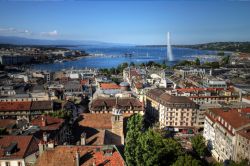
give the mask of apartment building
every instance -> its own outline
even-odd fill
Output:
[[[239,109],[221,108],[212,108],[214,109],[209,109],[206,113],[204,128],[204,131],[203,135],[207,141],[208,148],[217,161],[223,162],[229,160],[239,161],[242,159],[250,159],[249,154],[249,150],[250,146],[249,142],[250,136],[250,120],[249,115],[250,109],[248,108]]]
[[[152,89],[147,92],[146,97],[146,113],[148,118],[156,122],[159,122],[161,128],[174,128],[175,131],[179,131],[189,129],[199,128],[199,124],[200,122],[199,120],[202,113],[199,113],[199,106],[191,100],[189,98],[182,96],[172,96],[167,93],[166,93],[164,89]]]

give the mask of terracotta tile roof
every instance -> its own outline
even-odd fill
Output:
[[[105,103],[108,107],[112,107],[116,105],[116,100],[115,98],[98,98],[94,100],[93,99],[92,105],[95,106],[104,106]],[[119,98],[118,100],[117,98],[117,102],[119,106],[130,106],[132,103],[132,106],[136,106],[138,107],[142,106],[142,103],[138,100],[134,98]]]
[[[0,102],[0,111],[29,111],[31,106],[31,101],[24,101],[20,102]]]
[[[242,108],[239,110],[243,113],[249,114],[250,112],[250,108]]]
[[[83,85],[89,85],[89,79],[82,79],[84,80],[80,80],[80,84]]]
[[[160,99],[165,101],[169,103],[175,104],[182,103],[187,103],[194,104],[194,102],[187,97],[183,96],[173,96],[166,93],[165,93],[161,95],[160,94]]]
[[[104,90],[109,89],[120,89],[120,86],[114,83],[100,83],[100,88]]]
[[[94,99],[91,104],[91,110],[100,111],[104,108],[102,107],[106,107],[106,110],[111,111],[112,111],[112,108],[116,106],[116,99],[114,98],[96,98],[98,99]],[[132,98],[120,98],[118,99],[117,100],[117,105],[123,109],[127,110],[130,107],[134,108],[132,109],[138,111],[142,111],[143,109],[143,105],[138,99]]]
[[[0,128],[11,128],[16,124],[16,120],[10,119],[1,119],[0,122]]]
[[[5,159],[18,159],[27,157],[29,155],[34,153],[38,151],[38,140],[36,139],[32,136],[18,136],[10,135],[8,136],[0,136],[0,160]],[[17,143],[17,149],[13,151],[11,155],[5,155],[5,151],[7,147],[11,145],[13,143]]]
[[[250,140],[250,127],[247,127],[241,130],[237,131],[237,133],[243,137],[244,137],[249,140]]]
[[[140,76],[140,72],[139,74],[136,69],[131,69],[130,72],[130,77],[136,76]]]
[[[177,91],[186,92],[201,91],[217,91],[224,90],[224,88],[183,88],[179,89],[176,89]]]
[[[53,102],[51,101],[32,101],[31,106],[31,110],[52,110],[53,108]]]
[[[106,113],[108,114],[95,114],[87,113],[83,113],[82,115],[83,119],[79,122],[79,125],[86,127],[98,129],[111,129],[112,127],[111,120],[112,114]]]
[[[76,164],[76,156],[77,152],[79,153],[80,161],[79,165],[82,166],[96,165],[96,166],[100,165],[107,166],[122,166],[126,165],[122,157],[115,146],[110,146],[108,147],[113,148],[112,154],[105,154],[103,150],[104,150],[105,146],[58,146],[53,149],[49,150],[48,150],[41,155],[38,159],[36,163],[36,166],[75,166]]]
[[[155,96],[159,96],[165,93],[165,90],[164,89],[160,89],[156,88],[158,89],[153,89],[148,91],[147,94],[150,95]]]
[[[147,94],[147,97],[152,98],[152,99],[157,101],[163,105],[168,105],[168,106],[172,105],[183,104],[189,104],[190,107],[197,107],[197,105],[192,100],[187,97],[183,96],[173,96],[166,93],[165,92],[163,89],[151,89],[153,90],[149,90]]]
[[[139,82],[138,83],[134,83],[135,87],[138,89],[142,89],[143,88],[143,84]]]
[[[32,125],[39,126],[41,130],[45,131],[56,130],[60,129],[60,128],[63,124],[64,123],[64,119],[52,117],[47,115],[41,115],[43,116],[39,116],[32,120],[31,123]],[[46,126],[43,126],[42,121],[43,121],[42,119],[46,120]]]
[[[247,124],[250,124],[250,118],[246,117],[247,116],[242,116],[242,114],[237,111],[239,110],[233,109],[224,110],[227,108],[213,108],[208,110],[210,111],[214,114],[220,117],[229,124],[235,129],[239,128]],[[218,122],[218,118],[216,118],[217,120]]]
[[[92,128],[84,127],[84,129],[83,129],[86,134],[87,139],[86,140],[86,144],[89,145],[104,145],[105,134],[105,130],[97,130]]]

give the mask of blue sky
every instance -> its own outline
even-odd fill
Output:
[[[171,31],[172,43],[177,44],[191,44],[218,41],[250,41],[250,1],[224,0],[167,0],[163,1],[159,0],[138,0],[134,1],[118,0],[107,1],[103,0],[99,0],[89,1],[85,0],[77,1],[69,0],[62,1],[58,0],[50,1],[37,0],[33,1],[20,0],[0,1],[0,35],[11,36],[18,36],[30,38],[51,39],[91,40],[118,43],[143,44],[165,44],[167,32]]]

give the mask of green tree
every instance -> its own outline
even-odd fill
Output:
[[[132,62],[131,61],[130,66],[135,66],[135,64],[136,63]]]
[[[178,158],[172,166],[200,166],[202,165],[200,161],[193,158],[193,157],[189,155],[185,155],[183,156],[179,156]]]
[[[143,118],[142,116],[138,114],[133,114],[128,120],[127,126],[127,130],[125,142],[125,156],[128,166],[133,166],[137,164],[135,163],[140,163],[141,161],[141,148],[139,142],[139,140],[143,132]]]
[[[193,150],[201,157],[205,155],[207,148],[206,146],[204,137],[201,135],[197,135],[193,137],[192,137],[191,141]]]
[[[167,65],[165,64],[161,64],[161,68],[164,69],[168,68],[167,67]]]
[[[222,51],[220,51],[216,54],[219,56],[224,56],[226,54]]]
[[[230,160],[228,166],[249,166],[250,165],[248,160],[247,159],[243,159],[245,160],[241,160],[240,162],[237,162]]]
[[[229,64],[230,58],[229,56],[224,56],[221,60],[221,62],[220,60],[221,65],[225,65]]]
[[[200,59],[197,57],[195,60],[195,64],[196,66],[200,66]]]
[[[114,75],[115,73],[116,75],[116,69],[113,67],[112,67],[109,72],[109,73]]]
[[[158,133],[151,129],[150,129],[144,133],[140,139],[140,142],[142,151],[142,160],[136,165],[144,165],[146,166],[157,165],[161,166],[170,165],[176,160],[178,156],[183,154],[181,145],[176,141],[174,139],[170,139],[170,138],[165,139]]]
[[[219,62],[207,62],[203,64],[205,65],[203,66],[214,68],[219,68],[220,66]]]

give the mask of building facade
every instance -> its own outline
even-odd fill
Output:
[[[152,89],[147,92],[146,97],[146,110],[148,118],[152,119],[156,122],[159,122],[160,126],[160,128],[170,128],[172,127],[177,131],[189,128],[194,128],[199,127],[198,121],[199,117],[201,114],[198,113],[199,109],[198,105],[186,97],[180,96],[172,96],[166,93],[164,89]]]
[[[212,154],[217,161],[222,162],[229,160],[239,161],[243,159],[249,159],[249,147],[250,129],[249,131],[250,124],[250,120],[249,115],[243,112],[250,109],[248,108],[240,109],[218,108],[214,108],[208,110],[205,115],[206,115],[204,127],[204,131],[203,135],[207,141],[207,145]]]

